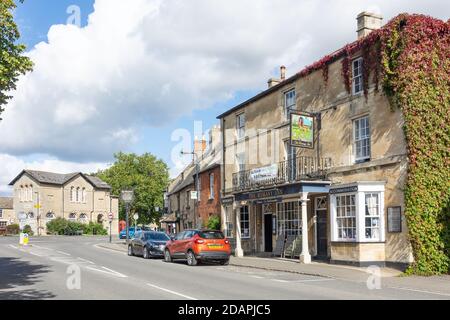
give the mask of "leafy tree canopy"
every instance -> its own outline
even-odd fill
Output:
[[[16,84],[20,75],[32,70],[33,65],[30,59],[23,55],[26,48],[24,44],[18,44],[17,42],[20,37],[20,34],[12,13],[16,6],[15,2],[12,0],[0,0],[0,115],[4,110],[3,106],[7,104],[8,100],[11,98],[10,93],[11,91],[16,89]]]
[[[168,167],[166,163],[149,153],[141,155],[131,154],[126,154],[121,152],[115,155],[116,162],[111,167],[96,174],[101,179],[111,185],[113,194],[120,195],[121,190],[130,189],[134,189],[134,200],[130,207],[131,217],[134,212],[139,213],[139,219],[138,223],[150,223],[155,222],[160,213],[156,212],[156,207],[163,208],[163,197],[169,181]],[[125,205],[120,202],[120,218],[125,220]]]

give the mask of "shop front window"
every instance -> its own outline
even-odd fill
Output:
[[[291,202],[285,202],[277,204],[277,214],[276,218],[277,226],[277,235],[297,235],[301,234],[300,229],[301,222],[299,216],[299,205],[298,201],[293,201]]]
[[[233,229],[233,225],[232,208],[231,206],[227,206],[226,208],[225,206],[225,222],[224,226],[225,228],[224,232],[226,237],[228,238],[232,238],[233,237],[232,233]]]
[[[356,239],[356,206],[355,201],[356,195],[354,194],[352,195],[345,195],[336,197],[336,219],[338,235],[338,240],[352,240]]]
[[[240,209],[240,218],[241,234],[241,238],[250,238],[250,224],[249,207],[247,206],[242,206]]]
[[[366,193],[365,196],[365,238],[369,240],[380,240],[380,215],[379,194],[375,193]]]
[[[339,194],[331,194],[332,234],[332,241],[355,242],[383,242],[385,237],[384,222],[384,183],[377,183],[371,184],[363,183],[360,185],[356,185],[349,187],[357,189],[355,193]]]

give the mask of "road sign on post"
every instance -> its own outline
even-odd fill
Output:
[[[108,215],[109,221],[109,241],[111,244],[112,240],[112,225],[113,217],[114,217],[113,213],[109,213]]]

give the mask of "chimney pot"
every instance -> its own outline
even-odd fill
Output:
[[[380,15],[373,13],[364,11],[360,13],[357,17],[357,29],[358,39],[360,39],[366,36],[371,32],[374,30],[381,28],[382,24],[383,17]]]

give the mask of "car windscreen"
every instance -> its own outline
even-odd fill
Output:
[[[198,233],[201,238],[206,239],[223,239],[225,238],[222,232],[218,231],[202,231]]]
[[[145,239],[147,240],[162,241],[166,241],[170,240],[170,237],[164,233],[155,233],[151,232],[153,233],[145,233]]]

